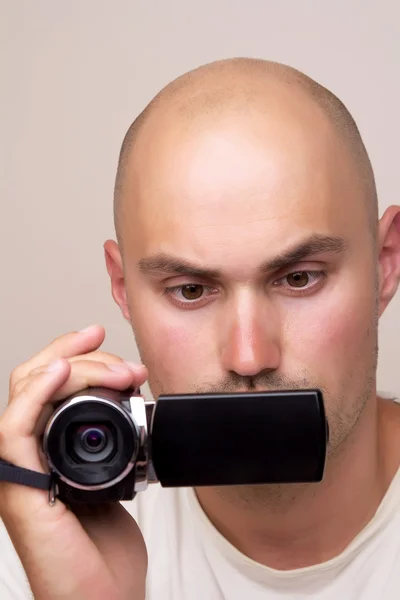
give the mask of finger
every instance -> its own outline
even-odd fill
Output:
[[[62,400],[75,393],[83,390],[89,387],[97,387],[99,386],[119,390],[124,390],[130,387],[138,387],[146,381],[147,375],[147,369],[141,365],[132,365],[122,362],[107,364],[95,361],[80,360],[71,362],[71,371],[70,376],[66,382],[57,390],[52,399],[52,403]],[[32,375],[39,375],[42,371],[42,367],[32,372]]]
[[[44,406],[51,403],[53,405],[73,394],[89,387],[98,386],[119,390],[123,390],[131,386],[137,387],[143,384],[147,377],[147,370],[144,368],[135,372],[127,365],[106,365],[100,363],[85,361],[77,362],[72,365],[67,361],[70,367],[70,375],[47,400],[34,399],[37,382],[47,373],[45,368],[36,370],[36,374],[29,377],[24,388],[20,391],[9,405],[9,418],[23,420],[21,427],[22,435],[31,435],[37,431],[38,422],[43,420],[42,414]]]
[[[110,365],[124,365],[140,376],[142,375],[144,369],[148,370],[143,364],[125,361],[121,358],[111,354],[97,351],[96,352],[75,356],[67,359],[72,365],[84,361],[88,361],[96,363],[102,363]],[[35,368],[24,377],[15,383],[10,393],[9,404],[14,401],[25,386],[30,376],[38,374],[46,370],[47,365],[42,365]]]
[[[81,360],[70,361],[72,367],[69,380],[56,392],[52,399],[52,403],[44,406],[34,428],[34,435],[37,437],[43,435],[47,423],[54,411],[54,403],[59,401],[78,391],[82,390],[90,386],[102,386],[122,390],[130,386],[135,387],[140,387],[146,380],[148,376],[147,368],[142,365],[123,361],[112,355],[108,357],[116,359],[114,363],[110,362],[111,368],[107,365],[93,361],[93,366],[89,361]],[[23,387],[27,384],[28,377],[16,384],[16,390],[22,391]],[[37,375],[45,371],[45,367],[40,367],[32,371],[29,376]],[[121,365],[121,371],[122,379],[118,377],[119,371],[112,370],[114,365]],[[13,402],[18,395],[16,391],[16,397],[9,402]],[[129,372],[133,375],[129,379]],[[70,381],[74,378],[73,382]]]
[[[105,336],[105,329],[97,324],[78,332],[73,332],[60,336],[38,353],[14,369],[10,378],[10,394],[13,394],[13,389],[16,383],[28,375],[32,370],[41,366],[49,364],[60,358],[70,358],[74,356],[88,353],[95,350],[103,343]]]
[[[77,355],[69,358],[70,362],[74,362],[82,360],[91,360],[99,362],[102,362],[106,364],[121,363],[125,362],[123,358],[113,354],[98,350],[95,351]]]
[[[24,467],[36,469],[38,468],[37,442],[31,435],[44,406],[49,403],[56,392],[67,380],[70,374],[71,366],[67,360],[62,359],[50,365],[46,371],[32,378],[18,397],[18,403],[10,404],[4,412],[0,420],[0,455],[3,459]]]
[[[128,361],[117,355],[98,350],[96,351],[74,356],[69,358],[70,362],[74,362],[82,360],[91,360],[108,364],[112,364],[125,363],[131,365],[135,368],[142,366],[144,364],[136,361]]]

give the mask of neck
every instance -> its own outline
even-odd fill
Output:
[[[196,488],[198,500],[210,520],[223,536],[244,554],[259,563],[281,570],[297,569],[324,562],[340,554],[371,519],[376,511],[399,465],[400,453],[399,433],[400,421],[400,409],[394,403],[380,399],[369,403],[355,430],[343,445],[340,454],[329,459],[322,483],[301,485],[206,488]]]

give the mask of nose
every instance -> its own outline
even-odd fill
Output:
[[[269,301],[264,298],[255,299],[243,294],[241,298],[236,300],[231,307],[225,307],[220,328],[220,354],[222,366],[225,371],[232,371],[241,376],[253,377],[264,371],[277,369],[280,365],[281,355],[279,340],[279,321],[274,307],[269,305]]]

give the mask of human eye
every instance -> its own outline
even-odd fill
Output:
[[[282,288],[289,293],[295,295],[299,295],[307,293],[317,287],[327,275],[325,271],[297,270],[286,275],[275,282],[274,283],[275,286]]]
[[[164,295],[170,297],[175,304],[184,308],[191,308],[198,307],[205,304],[209,299],[210,295],[215,294],[217,290],[205,285],[194,283],[190,283],[177,286],[167,287],[164,292]]]

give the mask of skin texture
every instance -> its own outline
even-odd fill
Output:
[[[114,298],[132,327],[143,363],[149,370],[149,384],[154,397],[168,392],[231,391],[311,386],[322,389],[331,431],[328,466],[323,485],[269,486],[196,490],[206,514],[226,537],[249,556],[276,568],[294,568],[327,559],[342,550],[373,514],[399,464],[400,448],[391,427],[399,422],[398,408],[376,398],[376,370],[378,347],[378,320],[397,289],[400,273],[400,230],[399,207],[391,206],[378,223],[370,220],[374,212],[371,181],[365,182],[365,160],[361,168],[354,147],[299,84],[289,84],[271,73],[263,78],[225,63],[217,73],[204,69],[163,94],[141,125],[124,163],[123,187],[119,187],[117,230],[119,244],[109,239],[104,248]],[[344,249],[339,252],[320,251],[279,269],[260,270],[262,265],[315,235],[342,239]],[[193,274],[193,269],[171,271],[159,264],[160,257],[219,272],[208,275]],[[224,85],[230,89],[228,98],[220,95]]]

